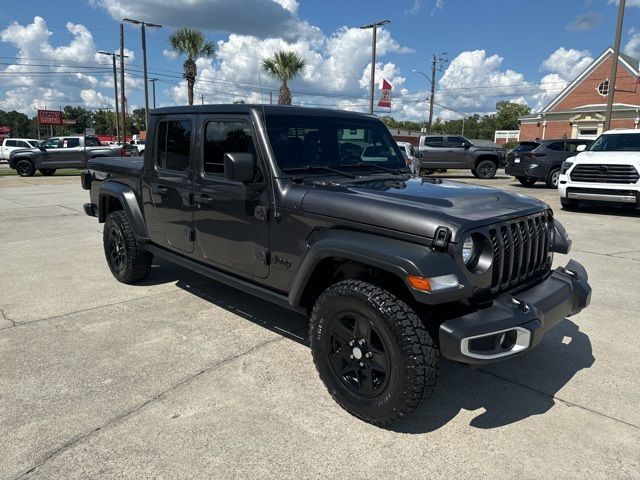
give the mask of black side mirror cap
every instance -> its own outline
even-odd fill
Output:
[[[249,153],[225,153],[224,158],[224,173],[227,180],[245,183],[252,181],[254,177],[254,172],[256,163],[254,155]]]
[[[557,253],[564,254],[568,254],[571,248],[572,242],[569,238],[565,228],[561,223],[554,219],[554,234],[553,251]]]

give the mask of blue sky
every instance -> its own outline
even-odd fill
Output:
[[[186,103],[186,88],[181,80],[182,60],[169,57],[167,36],[178,26],[196,26],[206,31],[207,37],[217,43],[217,59],[197,61],[200,73],[195,94],[210,103],[268,100],[269,89],[277,96],[278,84],[261,73],[260,60],[278,48],[293,49],[305,58],[309,65],[303,77],[292,84],[295,103],[361,110],[367,109],[370,33],[353,28],[385,17],[392,22],[380,32],[376,70],[378,83],[384,75],[394,86],[392,116],[422,120],[427,103],[426,80],[411,70],[418,69],[429,73],[431,54],[447,51],[448,70],[439,74],[436,115],[446,118],[492,111],[497,100],[516,100],[536,108],[548,101],[613,41],[617,6],[610,0],[393,0],[346,1],[264,0],[194,0],[176,9],[164,0],[67,0],[63,2],[36,0],[18,4],[6,1],[0,2],[0,109],[18,109],[30,113],[43,106],[83,105],[89,108],[108,108],[114,101],[109,69],[94,54],[97,49],[114,51],[118,46],[119,17],[128,16],[165,25],[162,29],[148,30],[148,63],[151,76],[157,77],[157,103],[163,105]],[[139,27],[126,24],[126,47],[134,55],[127,84],[130,106],[143,105]],[[627,0],[623,46],[629,54],[640,55],[640,34],[631,27],[640,24],[640,0]]]

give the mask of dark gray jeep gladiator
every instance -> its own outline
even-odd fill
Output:
[[[522,354],[538,344],[547,330],[589,305],[591,291],[585,269],[575,260],[552,271],[553,254],[569,252],[570,239],[547,205],[535,199],[495,189],[411,175],[401,153],[385,125],[374,116],[338,111],[277,106],[239,105],[207,105],[153,110],[144,158],[91,159],[81,182],[91,195],[84,211],[104,223],[104,247],[107,263],[118,281],[134,284],[149,275],[153,257],[167,259],[213,279],[310,316],[309,338],[316,369],[334,399],[351,414],[380,426],[404,417],[432,392],[436,383],[440,356],[463,363],[479,365]]]

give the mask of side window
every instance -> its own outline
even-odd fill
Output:
[[[436,136],[438,137],[429,137],[425,138],[424,142],[425,146],[435,148],[443,148],[444,146],[444,137],[440,136]]]
[[[557,151],[564,151],[564,142],[555,142],[550,144],[545,148],[552,150]]]
[[[61,143],[59,138],[51,138],[47,140],[42,144],[42,147],[49,148],[59,148]]]
[[[63,138],[62,143],[62,148],[75,148],[80,146],[80,142],[79,138]]]
[[[205,127],[205,136],[203,153],[204,165],[204,172],[211,175],[224,174],[224,153],[247,153],[256,154],[255,148],[250,127],[248,123],[241,121],[208,121]]]
[[[7,147],[17,147],[18,145],[16,140],[6,140],[5,145]]]
[[[157,139],[158,139],[156,159],[158,168],[181,172],[188,171],[190,164],[191,121],[187,120],[180,120],[178,121],[163,121],[159,123]]]
[[[460,148],[466,141],[463,137],[457,136],[448,136],[447,139],[447,146],[449,147]]]
[[[16,141],[17,146],[23,148],[30,148],[29,144],[27,142],[23,141]]]
[[[101,146],[101,145],[100,141],[97,138],[93,137],[85,137],[85,146],[89,147],[92,146]]]

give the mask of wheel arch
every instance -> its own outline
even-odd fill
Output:
[[[483,153],[477,157],[474,163],[474,168],[477,167],[480,162],[485,160],[489,160],[496,164],[496,167],[499,167],[500,163],[499,158],[495,155],[488,153]]]
[[[99,194],[98,217],[100,223],[104,223],[107,217],[112,211],[123,210],[132,226],[134,233],[139,240],[148,240],[148,233],[138,198],[137,194],[128,186],[118,182],[112,181],[107,181],[101,185]]]

